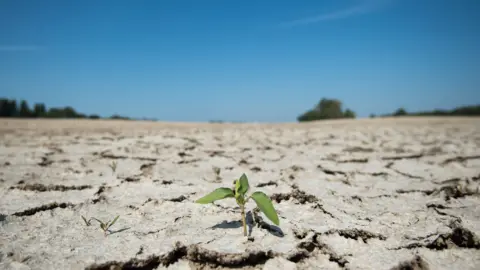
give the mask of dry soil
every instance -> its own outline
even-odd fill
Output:
[[[404,118],[327,121],[303,124],[209,124],[87,120],[0,120],[0,269],[222,269],[226,268],[265,269],[480,269],[480,118]],[[251,189],[263,191],[271,196],[280,218],[280,226],[275,226],[262,214],[254,210],[247,213],[249,237],[243,237],[240,212],[232,198],[207,205],[194,204],[195,200],[218,187],[229,187],[243,172],[249,177]],[[106,237],[94,220],[88,227],[80,216],[107,220],[121,215]],[[252,201],[247,210],[256,209]]]

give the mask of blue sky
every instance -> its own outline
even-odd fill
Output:
[[[167,121],[207,121],[211,120],[281,122],[295,121],[298,115],[313,106],[323,97],[339,99],[361,117],[366,117],[371,113],[389,113],[402,106],[411,111],[453,107],[480,103],[480,0],[290,0],[161,0],[143,1],[109,0],[59,1],[48,0],[36,1],[0,0],[0,96],[26,100],[30,103],[43,102],[49,107],[69,105],[84,113],[108,116],[117,113],[133,117],[149,117]]]

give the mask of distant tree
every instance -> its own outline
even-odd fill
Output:
[[[10,100],[10,110],[9,110],[10,112],[12,117],[17,117],[19,113],[18,109],[17,102],[16,100]]]
[[[129,120],[130,118],[123,116],[117,115],[119,114],[115,114],[111,116],[110,119],[121,120]]]
[[[368,117],[372,118],[376,118],[376,115],[374,114],[370,114],[370,116]]]
[[[155,122],[159,120],[155,118],[143,117],[140,119],[143,121],[150,121]]]
[[[310,110],[297,117],[298,122],[319,120],[330,119],[351,118],[355,118],[355,113],[349,109],[344,112],[342,110],[342,102],[336,99],[332,99],[322,98],[313,109]]]
[[[468,106],[460,107],[456,108],[451,111],[451,115],[462,116],[479,116],[480,114],[480,105],[476,105],[478,106]]]
[[[53,107],[55,108],[50,108],[47,113],[47,117],[52,118],[68,118],[66,117],[66,113],[64,109],[65,108],[57,108]]]
[[[25,117],[31,117],[32,115],[32,111],[30,109],[28,104],[26,100],[23,100],[20,102],[19,117],[27,118]]]
[[[18,115],[17,102],[14,100],[6,99],[4,98],[0,100],[0,116],[3,117],[15,117]]]
[[[401,108],[397,109],[394,113],[393,116],[403,116],[407,115],[407,111],[403,108]]]
[[[480,116],[480,105],[470,105],[472,106],[467,106],[457,107],[453,109],[449,110],[439,109],[435,109],[431,111],[424,111],[414,112],[408,113],[405,109],[401,108],[396,111],[393,114],[385,116]]]
[[[3,98],[1,99],[0,100],[0,117],[8,117],[9,115],[9,100],[7,99]]]
[[[33,107],[34,108],[30,108],[26,100],[22,100],[17,107],[17,101],[6,98],[0,98],[0,117],[31,117],[54,118],[84,118],[97,119],[102,118],[95,114],[87,116],[87,115],[82,113],[78,113],[74,108],[70,106],[62,107],[56,107],[48,109],[44,103],[35,103]],[[111,119],[131,119],[124,116],[114,115]],[[152,118],[151,121],[157,121]]]
[[[86,118],[86,115],[84,114],[77,113],[72,107],[68,106],[67,107],[61,108],[50,108],[47,113],[46,116],[46,117],[51,118]]]
[[[60,108],[50,108],[47,112],[45,116],[49,118],[65,118],[65,116],[63,110]]]
[[[343,118],[344,116],[343,112],[342,111],[342,102],[338,100],[334,99],[332,99],[322,98],[315,108],[314,110],[317,110],[320,114],[320,116],[324,119],[332,119]]]
[[[46,115],[46,108],[44,104],[42,103],[36,103],[34,106],[33,112],[33,116],[36,117],[45,117]]]
[[[63,109],[65,117],[68,118],[78,118],[79,116],[76,111],[72,107],[68,106]]]
[[[346,110],[344,113],[344,118],[354,118],[352,119],[356,118],[356,116],[355,112],[351,111],[353,110],[347,109]]]
[[[215,123],[220,124],[226,122],[222,120],[210,120],[209,123]]]
[[[311,110],[304,113],[298,117],[297,118],[298,121],[301,122],[312,121],[319,120],[323,119],[318,111],[312,110]]]
[[[432,115],[444,116],[449,114],[449,112],[444,110],[438,109],[434,110],[431,114]],[[454,114],[453,112],[452,114]]]

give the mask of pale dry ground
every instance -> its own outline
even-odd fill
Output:
[[[195,124],[113,121],[67,120],[0,120],[0,269],[210,269],[214,268],[285,269],[480,269],[480,189],[480,118],[416,118],[404,119],[343,120],[304,124]],[[280,227],[273,226],[262,214],[248,213],[250,238],[243,238],[239,210],[232,199],[205,205],[194,204],[195,200],[218,187],[232,185],[232,181],[245,172],[249,178],[252,189],[262,190],[271,196],[280,218]],[[97,225],[87,227],[80,216],[110,219],[119,214],[120,218],[106,238]],[[114,160],[118,164],[115,173],[109,166]],[[257,215],[257,225],[253,224],[252,215]]]

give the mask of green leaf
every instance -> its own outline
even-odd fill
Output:
[[[274,224],[279,225],[279,219],[277,214],[269,197],[265,194],[262,192],[258,191],[253,193],[250,197],[255,201],[258,207],[267,217],[267,218],[271,220]]]
[[[110,227],[118,220],[119,216],[119,214],[110,224],[110,225],[107,226]]]
[[[218,188],[212,192],[201,198],[197,200],[196,199],[196,203],[202,204],[206,204],[211,203],[217,200],[219,200],[230,197],[234,197],[234,194],[231,188],[225,188],[221,187],[223,188]]]
[[[243,173],[239,180],[237,180],[236,185],[236,193],[238,194],[245,195],[249,189],[249,185],[247,176],[244,174]]]
[[[89,223],[84,216],[81,216],[87,226],[91,225]]]
[[[91,218],[93,219],[100,223],[101,224],[102,224],[104,223],[100,220],[94,217]]]

